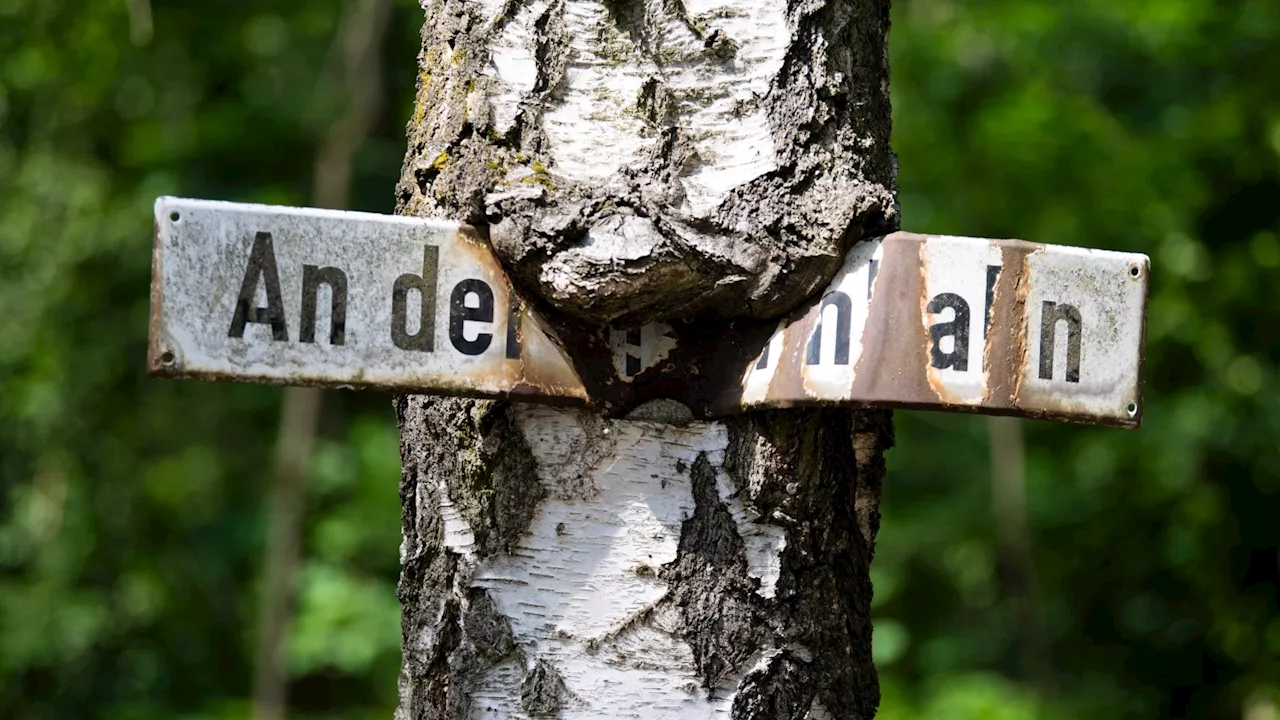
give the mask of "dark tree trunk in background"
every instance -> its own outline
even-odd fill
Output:
[[[1032,536],[1028,526],[1026,467],[1026,456],[1022,420],[1017,417],[987,417],[991,464],[991,488],[1002,589],[1011,602],[1018,627],[1018,639],[1022,673],[1039,684],[1042,694],[1051,695],[1055,689],[1056,681],[1049,639],[1044,625],[1043,606],[1037,580]]]
[[[871,718],[880,698],[871,652],[869,565],[876,531],[884,452],[893,442],[889,412],[845,409],[768,411],[707,423],[667,406],[627,419],[519,404],[410,396],[396,400],[401,439],[403,657],[398,718],[583,717]],[[888,0],[801,3],[761,0],[729,3],[647,0],[490,2],[433,0],[427,4],[417,99],[399,196],[400,213],[467,221],[482,229],[526,296],[578,322],[627,326],[671,317],[781,316],[825,285],[855,241],[896,229],[895,166],[889,147]]]
[[[296,581],[300,564],[306,487],[323,405],[323,391],[316,388],[293,387],[284,389],[274,480],[268,510],[268,534],[264,557],[255,666],[253,717],[257,720],[279,720],[287,716],[287,649],[292,622]],[[316,153],[313,183],[313,203],[320,207],[342,209],[348,204],[353,158],[366,139],[382,105],[382,74],[380,51],[392,8],[392,0],[349,0],[331,52],[328,73],[338,78],[322,77],[316,92],[338,92],[345,108],[329,127]]]

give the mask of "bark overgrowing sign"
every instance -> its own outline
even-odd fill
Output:
[[[589,399],[568,358],[539,318],[517,299],[483,239],[459,224],[363,213],[161,198],[156,205],[149,367],[154,375],[340,387],[418,390],[434,393],[584,403]]]
[[[1149,266],[1147,256],[1028,243],[899,233],[857,244],[830,285],[807,305],[779,322],[734,321],[713,337],[658,322],[635,328],[601,328],[598,338],[562,337],[516,294],[484,238],[465,225],[397,216],[162,198],[156,204],[149,367],[153,375],[424,392],[566,404],[612,404],[646,397],[636,386],[661,377],[663,390],[703,415],[720,415],[757,407],[844,403],[1001,413],[1132,427],[1140,424],[1142,349]],[[712,345],[691,353],[680,345]]]

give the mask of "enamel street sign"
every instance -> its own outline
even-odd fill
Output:
[[[484,397],[536,398],[544,402],[585,403],[587,392],[564,353],[537,316],[517,299],[486,243],[467,227],[454,223],[362,213],[162,198],[156,204],[149,354],[149,371],[159,376],[256,381],[283,384],[411,390]]]
[[[613,413],[660,396],[680,400],[700,416],[716,416],[758,408],[832,404],[867,405],[1007,414],[1129,427],[1140,424],[1142,351],[1149,266],[1147,256],[1022,242],[897,233],[857,244],[830,285],[809,304],[781,321],[737,321],[706,325],[652,323],[638,328],[580,328],[559,333],[518,299],[483,238],[463,224],[395,216],[162,198],[157,200],[149,368],[154,375],[393,390],[594,405]]]

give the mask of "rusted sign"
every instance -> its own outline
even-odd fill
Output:
[[[554,327],[517,298],[485,240],[467,226],[447,222],[359,213],[162,198],[157,201],[149,368],[162,376],[386,389],[591,405],[616,416],[649,399],[679,400],[703,418],[759,408],[830,404],[876,405],[1017,415],[1130,427],[1140,424],[1142,355],[1149,263],[1144,255],[996,240],[897,233],[857,244],[830,285],[813,302],[780,321],[684,321],[629,328],[584,327],[564,317]]]
[[[148,367],[153,375],[255,381],[282,384],[413,390],[440,394],[537,399],[542,402],[585,403],[588,392],[546,324],[516,297],[487,244],[469,228],[455,223],[361,213],[162,198],[156,202]]]
[[[1023,242],[898,233],[859,245],[849,254],[842,270],[816,301],[780,323],[751,362],[709,402],[709,411],[716,415],[756,407],[843,403],[976,411],[1135,427],[1141,419],[1141,376],[1149,263],[1147,256]]]

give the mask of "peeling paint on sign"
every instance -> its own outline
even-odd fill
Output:
[[[159,376],[241,380],[285,384],[408,390],[486,397],[536,398],[544,402],[585,403],[588,392],[546,324],[515,296],[488,244],[469,227],[455,223],[362,213],[162,198],[157,201],[148,369]]]

